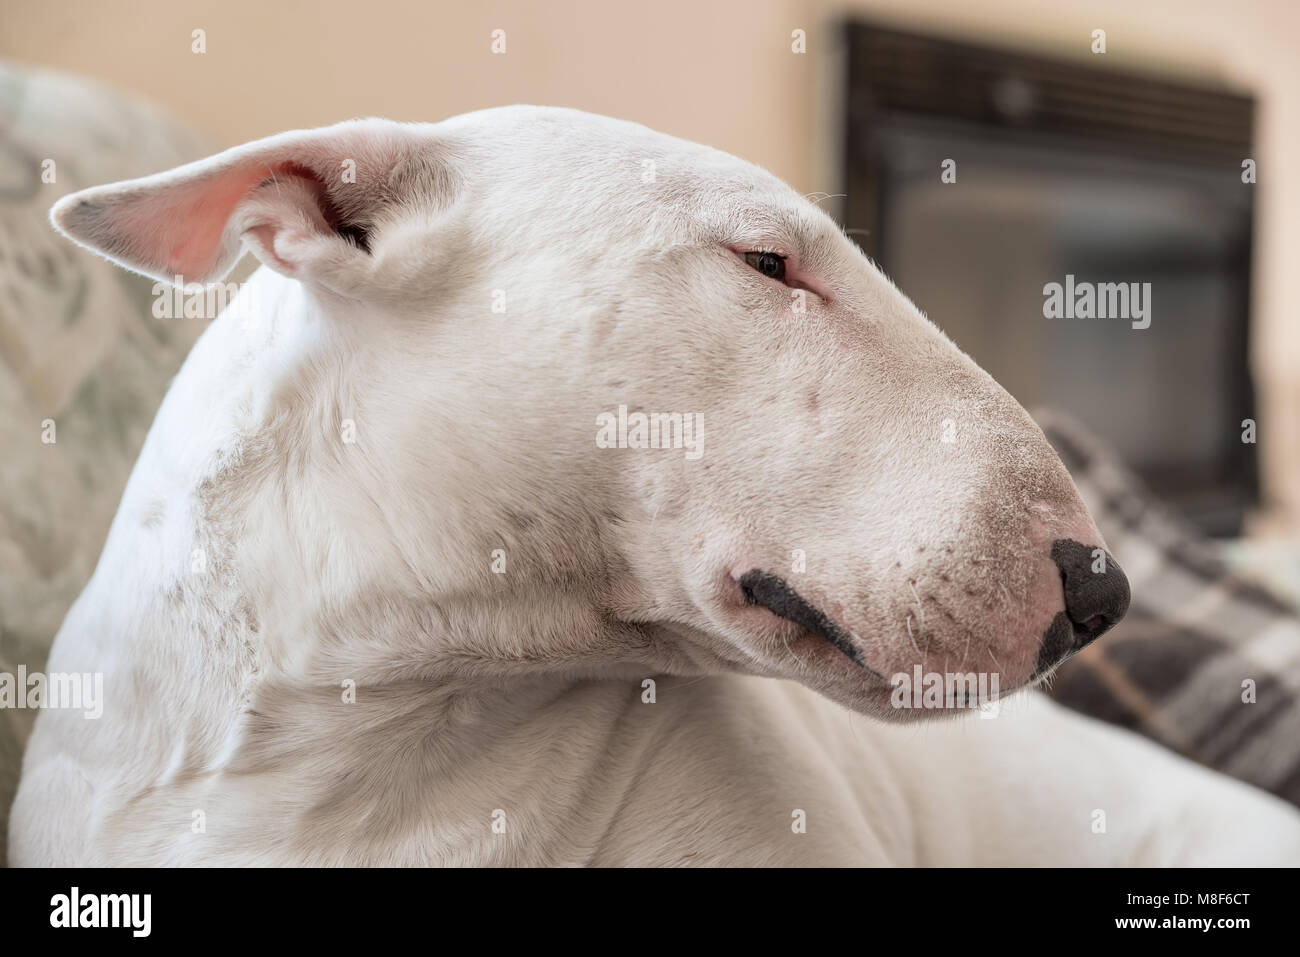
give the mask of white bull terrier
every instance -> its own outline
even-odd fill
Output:
[[[272,137],[157,176],[82,191],[57,203],[52,219],[68,236],[130,268],[166,281],[211,282],[227,275],[245,243],[264,264],[197,344],[163,403],[129,483],[97,570],[55,639],[49,671],[104,674],[103,717],[47,709],[34,730],[11,820],[14,864],[540,864],[1128,864],[1300,862],[1300,815],[1283,802],[1030,694],[1000,706],[988,699],[1036,682],[1125,613],[1129,591],[1057,457],[1026,413],[901,295],[822,212],[758,167],[629,123],[561,109],[510,107],[420,126],[370,120]],[[983,709],[943,722],[909,723],[965,704],[942,675],[993,678]],[[900,676],[922,678],[927,694],[900,693]]]

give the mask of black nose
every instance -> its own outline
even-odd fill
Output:
[[[1116,624],[1126,614],[1130,599],[1130,589],[1126,575],[1110,555],[1098,547],[1085,545],[1070,539],[1060,539],[1053,543],[1051,555],[1060,571],[1065,601],[1065,612],[1058,614],[1045,634],[1040,651],[1036,675],[1046,671],[1095,640]]]

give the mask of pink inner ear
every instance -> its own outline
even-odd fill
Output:
[[[210,282],[220,278],[234,265],[240,246],[238,233],[263,225],[269,227],[255,234],[263,251],[275,252],[282,228],[297,231],[285,247],[299,250],[304,256],[320,255],[322,247],[303,242],[306,230],[332,231],[341,217],[323,177],[334,174],[343,158],[354,159],[361,170],[361,181],[372,185],[369,192],[347,191],[347,201],[353,213],[379,201],[394,169],[404,160],[407,136],[383,121],[355,121],[322,130],[288,133],[242,146],[211,158],[141,179],[91,188],[60,199],[52,210],[53,223],[70,237],[128,267],[157,278],[171,280],[179,274],[185,282]],[[255,188],[275,175],[293,183],[293,188],[261,196]],[[247,216],[239,210],[250,199]]]
[[[221,252],[224,231],[235,208],[251,189],[272,174],[272,167],[260,165],[249,169],[233,171],[214,182],[207,180],[190,185],[179,202],[168,203],[168,209],[157,211],[171,220],[169,229],[162,231],[171,238],[167,253],[167,269],[173,274],[200,279],[211,273]]]

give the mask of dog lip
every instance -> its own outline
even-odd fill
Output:
[[[883,681],[883,676],[868,666],[844,629],[804,598],[783,578],[758,568],[745,572],[738,580],[747,604],[763,606],[779,617],[790,621],[827,641],[865,671]]]

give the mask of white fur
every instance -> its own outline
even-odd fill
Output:
[[[1300,815],[1282,802],[1028,694],[1005,704],[1002,716],[900,725],[882,684],[820,638],[743,601],[735,577],[751,567],[778,571],[849,632],[868,666],[880,672],[997,670],[1006,689],[1029,679],[1044,629],[1064,605],[1051,540],[1100,541],[1063,468],[1027,415],[892,287],[821,212],[762,171],[729,156],[630,124],[565,110],[513,107],[415,127],[374,120],[271,138],[159,176],[78,193],[55,207],[55,222],[78,241],[148,275],[213,281],[232,266],[242,240],[265,263],[242,291],[255,324],[227,312],[201,338],[165,400],[128,486],[97,571],[56,637],[49,670],[105,673],[104,718],[50,710],[36,723],[12,817],[10,852],[14,864],[1120,863],[1300,862]],[[597,416],[619,407],[703,415],[706,452],[596,448]],[[738,253],[766,248],[789,255],[793,279],[809,287],[807,312],[792,312],[790,290],[747,267]],[[334,232],[341,221],[367,229],[369,253]],[[657,680],[655,704],[642,703],[646,678]],[[357,182],[338,176],[351,158]]]

